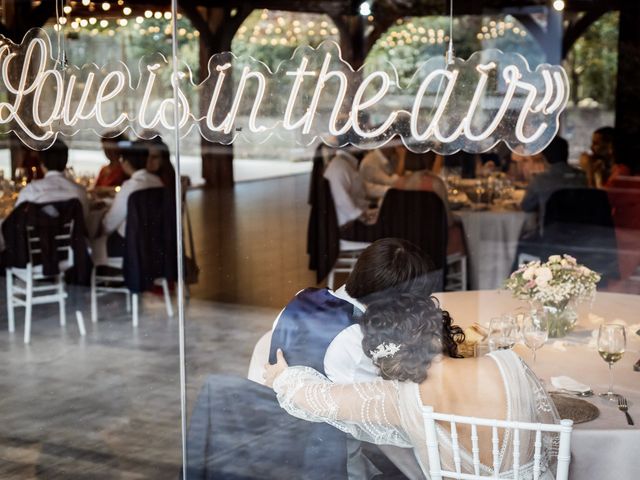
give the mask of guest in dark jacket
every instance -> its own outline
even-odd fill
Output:
[[[540,218],[544,218],[544,210],[547,201],[555,191],[566,188],[583,188],[587,186],[586,178],[584,173],[568,164],[568,159],[569,149],[567,141],[560,136],[556,136],[542,153],[545,160],[545,171],[535,176],[530,182],[521,204],[522,209],[529,212],[540,211]]]
[[[146,170],[149,152],[145,141],[133,142],[131,148],[126,149],[123,153],[122,168],[130,178],[122,184],[121,190],[116,194],[113,203],[103,219],[102,223],[103,231],[108,235],[107,246],[107,255],[114,257],[119,257],[123,256],[125,245],[124,239],[126,230],[127,208],[129,196],[135,191],[163,186],[161,180],[155,175]]]

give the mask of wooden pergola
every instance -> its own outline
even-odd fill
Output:
[[[540,44],[550,63],[561,63],[574,43],[592,24],[608,11],[620,11],[616,112],[616,125],[621,137],[619,154],[640,163],[640,87],[640,2],[636,0],[565,0],[565,10],[559,13],[551,7],[552,0],[454,0],[454,15],[473,15],[509,13],[520,21]],[[374,43],[397,19],[408,16],[448,15],[450,0],[370,0],[373,19],[366,23],[359,12],[361,0],[178,0],[179,8],[199,31],[201,67],[205,67],[210,56],[216,53],[230,50],[232,41],[238,29],[254,9],[265,9],[328,14],[339,30],[339,41],[343,56],[354,68],[361,67]],[[55,17],[57,0],[0,0],[3,9],[0,34],[18,42],[30,28],[43,26],[46,22]],[[203,139],[202,146],[203,175],[209,185],[220,187],[233,186],[233,147],[215,146]],[[132,15],[138,15],[147,10],[167,10],[170,4],[169,0],[126,0],[125,4],[133,10]],[[86,16],[114,15],[95,6],[90,10],[77,0],[73,15],[82,14],[82,7],[87,9]]]

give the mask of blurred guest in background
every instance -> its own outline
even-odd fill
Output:
[[[553,192],[565,188],[579,188],[587,186],[586,178],[584,173],[568,164],[569,149],[568,142],[560,136],[556,136],[542,153],[546,166],[545,171],[535,176],[528,185],[526,192],[521,204],[522,209],[529,212],[540,211],[540,218],[544,218],[544,209],[547,201]]]
[[[376,208],[370,208],[366,195],[364,183],[358,171],[358,162],[357,158],[342,148],[337,151],[329,163],[324,173],[324,177],[328,180],[335,207],[339,228],[346,229],[353,221],[359,221],[365,224],[374,224],[378,213]]]
[[[580,165],[586,174],[587,180],[589,186],[599,188],[604,186],[609,179],[616,164],[615,155],[615,131],[613,127],[606,126],[598,129],[592,134],[592,138],[591,151],[583,153],[580,158]],[[617,175],[625,175],[618,169]]]
[[[161,137],[157,136],[146,142],[149,152],[146,168],[149,172],[154,174],[159,177],[165,187],[173,188],[175,185],[175,170],[170,159],[170,152],[168,147],[164,142]]]
[[[448,171],[458,171],[462,179],[463,178],[475,178],[478,160],[476,155],[463,151],[459,151],[454,154],[443,156],[443,167]]]
[[[15,177],[15,181],[27,183],[36,179],[40,179],[44,177],[44,173],[41,167],[41,161],[39,152],[20,144],[20,148],[22,151],[22,161],[20,167],[16,168]]]
[[[136,191],[151,188],[164,187],[159,177],[146,170],[149,154],[149,150],[145,141],[132,142],[132,146],[123,152],[122,167],[129,179],[122,184],[121,190],[117,193],[111,206],[103,218],[102,224],[104,233],[108,235],[106,247],[108,256],[113,257],[120,257],[124,255],[127,211],[127,207],[129,196]]]
[[[363,158],[359,166],[359,171],[365,186],[366,195],[370,200],[379,201],[383,198],[387,190],[389,190],[404,172],[404,162],[406,150],[399,141],[396,145],[390,145],[370,151]]]
[[[126,178],[125,173],[120,162],[122,155],[124,142],[129,141],[125,134],[114,131],[104,132],[101,142],[103,150],[105,155],[109,161],[109,164],[101,168],[95,183],[95,187],[111,187],[120,186]]]
[[[44,173],[44,178],[34,180],[23,188],[20,192],[16,202],[16,206],[24,202],[44,203],[78,199],[82,205],[85,221],[88,213],[88,202],[85,189],[64,175],[68,159],[68,146],[58,138],[49,149],[39,152],[40,167]]]
[[[435,193],[442,199],[449,215],[447,188],[442,178],[433,171],[434,166],[436,165],[440,156],[431,151],[420,154],[415,153],[407,149],[405,154],[406,156],[406,164],[411,165],[414,171],[399,178],[395,184],[396,188],[406,190],[416,190],[431,191]]]
[[[545,158],[542,153],[531,155],[522,155],[516,152],[512,152],[507,174],[513,181],[528,184],[537,175],[545,171]]]

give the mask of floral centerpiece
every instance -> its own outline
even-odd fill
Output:
[[[505,283],[505,288],[511,291],[514,297],[541,305],[549,321],[549,337],[561,337],[573,329],[577,320],[577,316],[573,307],[575,303],[593,298],[600,275],[586,267],[577,263],[576,259],[569,255],[551,255],[547,262],[534,261],[521,265],[510,277]]]

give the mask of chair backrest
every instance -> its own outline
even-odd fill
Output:
[[[613,221],[607,193],[603,190],[586,188],[569,188],[556,191],[550,196],[546,204],[545,211],[544,226],[556,223],[594,225],[606,227],[613,227]]]
[[[127,206],[127,219],[125,237],[125,253],[123,259],[123,269],[125,284],[129,290],[135,293],[143,292],[153,287],[154,279],[163,278],[170,280],[177,280],[177,247],[175,194],[173,190],[161,187],[141,190],[135,192],[130,195]]]
[[[53,249],[57,252],[59,260],[66,259],[67,266],[70,268],[74,266],[74,254],[72,242],[74,223],[74,219],[64,223],[59,230],[53,234]],[[29,262],[32,266],[36,266],[42,264],[43,250],[42,240],[35,226],[27,225],[27,245],[29,258]]]
[[[440,480],[444,478],[449,478],[471,480],[498,478],[497,474],[501,464],[499,441],[499,430],[510,431],[511,439],[514,445],[512,462],[513,468],[513,480],[517,479],[524,462],[528,463],[530,459],[519,459],[520,451],[519,439],[521,431],[535,432],[535,440],[533,458],[533,478],[537,480],[541,473],[543,448],[542,433],[559,434],[557,464],[555,476],[556,480],[567,480],[570,460],[570,444],[573,422],[569,420],[562,420],[560,424],[551,424],[531,423],[459,416],[439,413],[435,413],[432,407],[426,405],[423,409],[423,417],[427,444],[430,480]],[[437,433],[436,422],[447,423],[451,438],[452,455],[455,471],[443,470],[441,463],[439,438]],[[473,473],[462,472],[460,439],[457,431],[460,425],[469,426],[471,433],[470,442],[472,446],[471,450]],[[492,464],[493,472],[489,474],[482,474],[480,466],[480,452],[482,447],[491,448]],[[480,428],[491,429],[491,445],[480,445],[478,433]]]
[[[316,175],[312,175],[312,185],[310,191],[310,201],[311,207],[308,225],[307,238],[307,252],[309,256],[309,268],[316,271],[316,279],[319,284],[330,272],[338,257],[340,249],[339,229],[336,211],[329,183],[322,175],[321,171]],[[321,164],[321,160],[316,162]]]
[[[640,176],[620,176],[610,180],[608,184],[611,188],[616,188],[631,189],[640,190]]]
[[[640,189],[622,188],[610,188],[605,190],[607,194],[612,210],[612,214],[615,227],[625,229],[640,230]]]
[[[60,273],[59,268],[62,261],[66,261],[66,265],[73,268],[69,273],[71,282],[84,283],[90,272],[88,250],[82,206],[77,198],[68,200],[40,204],[25,202],[15,207],[2,224],[2,230],[6,246],[5,254],[6,266],[16,268],[26,268],[28,264],[43,266],[43,275],[52,276]]]
[[[409,241],[422,248],[432,259],[437,269],[442,269],[443,273],[446,267],[446,260],[448,229],[447,216],[443,202],[439,196],[433,192],[390,189],[386,193],[382,204],[377,222],[380,226],[381,234],[380,238],[389,237],[401,238]]]

